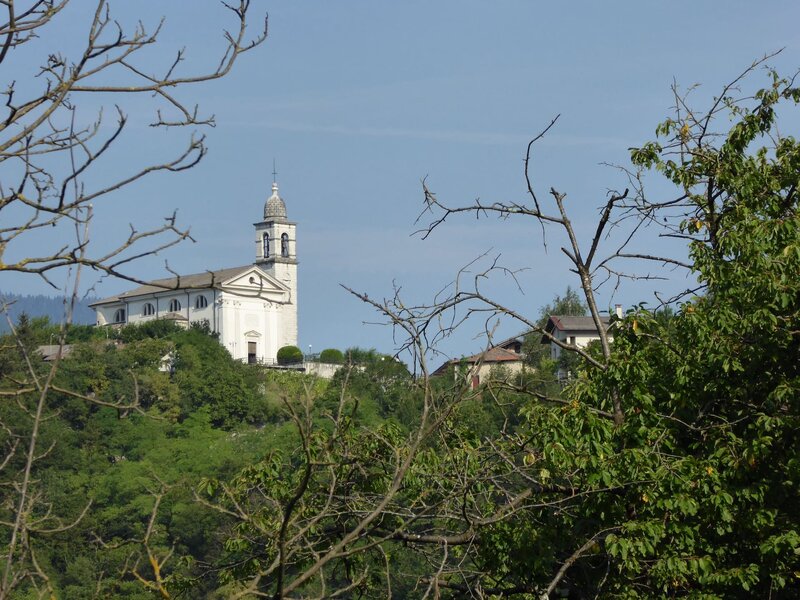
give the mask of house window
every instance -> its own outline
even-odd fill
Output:
[[[257,363],[257,342],[248,341],[248,364],[253,364]]]
[[[181,310],[181,304],[179,300],[177,299],[172,299],[169,304],[169,311],[172,312],[177,312]]]
[[[573,346],[577,345],[576,344],[576,337],[574,336],[570,336],[569,339],[569,344]]]
[[[148,302],[143,307],[142,312],[143,316],[151,316],[155,314],[155,308],[153,304]]]
[[[289,257],[289,241],[287,232],[281,235],[281,257]]]
[[[480,383],[480,376],[478,375],[473,375],[471,378],[471,389],[475,389],[479,387]]]
[[[208,304],[207,305],[207,300],[205,296],[201,295],[200,295],[196,297],[195,304],[195,309],[199,309],[206,308]]]
[[[270,254],[270,244],[269,235],[268,233],[264,233],[263,238],[263,254],[264,258],[268,258]]]
[[[115,323],[124,323],[126,319],[126,312],[124,308],[121,308],[116,310],[113,321]]]

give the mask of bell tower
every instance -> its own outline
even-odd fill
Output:
[[[287,219],[286,205],[278,193],[278,184],[273,180],[272,194],[265,202],[262,221],[254,224],[256,237],[256,265],[285,285],[291,290],[289,304],[283,306],[282,342],[279,346],[297,343],[297,279],[296,224]]]

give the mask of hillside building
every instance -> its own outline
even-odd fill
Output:
[[[431,374],[438,377],[451,371],[456,380],[466,380],[473,389],[493,378],[515,376],[527,369],[534,369],[536,365],[528,365],[523,350],[525,337],[532,334],[533,329],[492,346],[477,354],[447,361]],[[580,349],[586,348],[591,342],[600,340],[600,335],[592,316],[579,316],[549,315],[540,343],[549,345],[550,358],[558,362],[565,350],[551,339],[554,338],[564,344]],[[599,321],[607,333],[609,341],[613,341],[613,334],[610,330],[612,320],[607,316],[602,316]],[[562,381],[569,379],[570,375],[567,369],[560,366],[557,371],[558,378]],[[618,318],[623,319],[622,306],[616,304],[615,313]]]
[[[550,315],[545,326],[546,335],[541,336],[541,344],[549,344],[552,360],[558,360],[564,351],[561,347],[551,341],[550,336],[567,345],[582,349],[586,347],[592,342],[600,339],[596,324],[591,316],[572,316]],[[604,316],[599,319],[606,331],[608,331],[611,318]],[[621,307],[617,309],[621,319]],[[609,338],[613,340],[613,336],[609,334]]]
[[[192,323],[206,322],[211,331],[219,335],[220,342],[237,359],[268,364],[276,363],[278,349],[287,345],[297,345],[298,335],[297,303],[298,273],[296,223],[288,221],[285,203],[278,193],[278,185],[273,183],[272,194],[264,204],[263,219],[255,224],[255,262],[243,266],[157,280],[124,293],[93,303],[97,326],[119,326],[159,319],[170,319],[187,328]]]
[[[455,381],[463,380],[468,382],[472,389],[476,389],[479,385],[497,377],[512,377],[524,371],[526,367],[525,356],[522,352],[522,347],[524,340],[524,335],[520,335],[508,339],[477,354],[447,361],[432,373],[432,376],[442,376],[452,371]]]

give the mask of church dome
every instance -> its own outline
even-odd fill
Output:
[[[268,220],[277,218],[281,218],[285,219],[287,215],[285,203],[278,194],[278,187],[277,183],[272,183],[272,195],[267,200],[264,207],[264,220]]]

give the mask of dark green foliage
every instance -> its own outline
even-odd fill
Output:
[[[137,415],[120,420],[115,411],[105,409],[94,414],[79,438],[63,439],[61,443],[80,450],[69,453],[68,459],[44,472],[43,477],[50,498],[68,513],[77,514],[89,498],[93,501],[92,509],[76,531],[51,539],[39,559],[53,567],[51,572],[63,574],[54,581],[67,597],[92,597],[97,585],[110,597],[133,598],[151,597],[129,574],[120,578],[120,568],[140,551],[130,540],[142,537],[153,507],[153,493],[168,485],[157,519],[158,536],[155,546],[164,555],[172,545],[179,554],[206,561],[219,549],[215,533],[222,523],[220,515],[196,504],[191,489],[202,476],[230,477],[248,462],[257,460],[266,450],[267,440],[255,432],[244,432],[237,436],[213,428],[205,411],[200,411],[180,425]],[[189,572],[178,561],[169,567],[171,573]],[[95,534],[111,547],[104,548],[98,543]],[[200,594],[204,588],[195,586],[195,593]],[[119,549],[112,546],[125,542]]]
[[[91,508],[75,527],[65,532],[46,535],[37,542],[37,560],[50,577],[58,598],[151,598],[150,593],[123,568],[138,558],[145,572],[148,562],[136,540],[143,536],[154,505],[154,493],[163,493],[151,546],[163,557],[173,548],[176,555],[188,558],[170,561],[165,572],[174,590],[191,581],[190,597],[212,597],[218,585],[215,580],[194,581],[194,561],[210,561],[220,553],[221,515],[196,503],[192,490],[202,476],[226,479],[278,447],[290,454],[298,443],[295,431],[282,425],[284,407],[276,397],[285,394],[297,395],[306,387],[321,391],[325,383],[297,373],[271,372],[233,360],[225,349],[201,328],[183,329],[131,327],[125,335],[127,342],[103,337],[74,345],[57,370],[55,384],[71,393],[51,392],[47,406],[52,415],[41,424],[38,443],[55,450],[43,453],[37,464],[36,491],[44,509],[68,523],[76,519],[91,501]],[[24,437],[30,433],[30,413],[36,394],[0,404],[0,421],[15,425],[15,434]],[[0,357],[8,355],[0,375],[24,379],[24,367],[10,339],[2,338]],[[52,329],[44,320],[22,318],[21,334],[26,344],[34,345]],[[17,452],[6,467],[11,471],[21,470],[23,453]],[[127,408],[104,408],[73,394],[78,394]],[[5,502],[1,517],[10,522],[12,504]],[[43,379],[50,365],[33,360]],[[13,385],[12,380],[3,378],[1,390]],[[7,490],[2,496],[5,501],[12,497]]]
[[[345,350],[344,354],[349,363],[361,365],[372,364],[387,358],[387,356],[380,353],[373,348],[368,349],[356,347],[352,347]]]
[[[120,329],[115,337],[126,343],[143,339],[158,338],[164,338],[182,331],[182,329],[174,320],[159,319],[155,319],[138,324],[132,324],[124,326]]]
[[[328,406],[334,406],[338,401],[340,390],[346,386],[348,396],[361,403],[360,409],[362,416],[373,415],[371,419],[397,417],[406,425],[413,423],[416,403],[412,376],[405,364],[391,356],[379,353],[373,349],[367,350],[356,348],[350,348],[345,352],[350,366],[340,369],[334,377],[323,401]]]
[[[277,357],[278,364],[283,365],[295,364],[303,361],[303,352],[296,346],[284,346],[278,350]]]
[[[536,507],[483,532],[473,564],[487,575],[504,573],[504,587],[517,585],[537,593],[567,560],[575,560],[559,584],[562,595],[616,598],[796,598],[800,592],[800,525],[797,447],[800,441],[800,220],[796,190],[800,182],[800,146],[794,138],[780,136],[775,120],[779,103],[796,109],[800,92],[776,76],[771,87],[756,94],[750,106],[724,98],[735,119],[730,131],[720,137],[706,136],[706,123],[694,112],[690,121],[668,121],[657,130],[669,143],[648,145],[632,154],[636,163],[660,170],[686,194],[691,208],[678,229],[687,236],[694,276],[706,287],[701,295],[686,299],[672,315],[639,310],[629,314],[614,330],[613,353],[603,369],[584,367],[564,395],[563,404],[532,402],[525,409],[524,444],[507,446],[508,457],[516,450],[521,470],[508,469],[508,483],[521,472],[537,485]],[[611,417],[614,397],[622,403],[625,421],[617,425]],[[677,152],[689,144],[693,151]]]
[[[228,483],[212,478],[204,479],[198,488],[204,497],[221,504],[232,515],[230,533],[219,560],[221,583],[232,585],[257,575],[264,564],[269,564],[278,558],[283,530],[281,514],[275,511],[275,506],[284,506],[294,497],[293,518],[286,528],[289,537],[302,536],[305,542],[301,547],[295,547],[286,575],[287,579],[298,575],[321,554],[329,550],[372,504],[372,499],[385,493],[392,486],[391,465],[397,458],[391,450],[393,444],[401,444],[403,439],[399,429],[391,423],[380,424],[370,430],[354,426],[348,419],[335,433],[319,428],[308,439],[308,454],[290,455],[277,451],[244,469]],[[384,583],[379,567],[384,555],[381,549],[374,545],[354,554],[348,562],[334,567],[327,574],[327,587],[344,586],[360,575],[364,567],[376,566],[368,569],[363,591],[380,588]],[[342,513],[328,511],[330,485],[335,497],[349,496],[351,509]],[[257,585],[257,590],[274,592],[277,582],[275,577],[262,579]],[[237,522],[232,507],[245,507],[249,518]],[[303,588],[324,596],[316,579]],[[380,527],[391,527],[394,521],[387,516]],[[317,524],[312,528],[303,527],[310,520]],[[339,460],[345,452],[351,457],[348,461]],[[297,489],[307,492],[296,497]]]
[[[537,326],[544,327],[550,315],[569,316],[583,316],[588,314],[588,307],[584,298],[574,289],[568,285],[563,296],[555,295],[551,303],[540,308]]]
[[[683,232],[706,234],[689,245],[697,279],[708,287],[704,295],[683,304],[678,314],[667,323],[646,313],[629,317],[616,343],[612,368],[592,379],[580,396],[600,398],[610,386],[623,387],[630,421],[620,434],[627,449],[642,448],[657,441],[669,455],[642,455],[652,465],[653,481],[638,485],[639,515],[616,534],[608,549],[622,578],[615,586],[624,590],[624,579],[639,577],[654,589],[684,591],[699,588],[716,597],[796,597],[800,590],[800,523],[797,510],[798,468],[796,449],[800,439],[800,276],[800,220],[796,190],[800,180],[800,146],[794,138],[779,136],[775,121],[777,105],[785,102],[794,107],[800,100],[800,91],[776,76],[771,87],[756,94],[754,106],[730,105],[737,121],[717,148],[707,143],[677,164],[666,153],[644,158],[635,150],[633,159],[662,171],[675,183],[691,191],[697,211],[682,223]],[[668,122],[658,130],[664,135],[677,129],[687,144],[697,132]],[[777,141],[773,149],[759,147],[769,139]]]
[[[104,337],[104,331],[101,329],[93,325],[76,325],[74,324],[67,327],[66,334],[66,343],[71,344],[73,343],[86,342],[92,339],[100,339]]]
[[[498,399],[493,398],[491,394],[477,394],[472,397],[466,398],[460,402],[453,416],[453,425],[467,438],[477,440],[494,439],[504,427],[509,412],[514,412],[512,406],[503,406],[503,402]]]
[[[175,344],[174,383],[180,391],[184,410],[189,413],[204,406],[208,409],[214,425],[230,428],[242,422],[262,423],[268,415],[263,394],[260,390],[261,371],[258,366],[245,364],[233,359],[224,347],[214,338],[194,329],[177,332],[172,338]]]
[[[58,342],[59,328],[51,324],[50,320],[47,316],[37,317],[32,317],[23,311],[19,316],[15,325],[16,337],[26,348],[33,348],[37,345],[53,344]]]
[[[319,356],[319,361],[323,363],[332,364],[343,364],[345,359],[344,355],[339,349],[330,348],[322,351]]]

